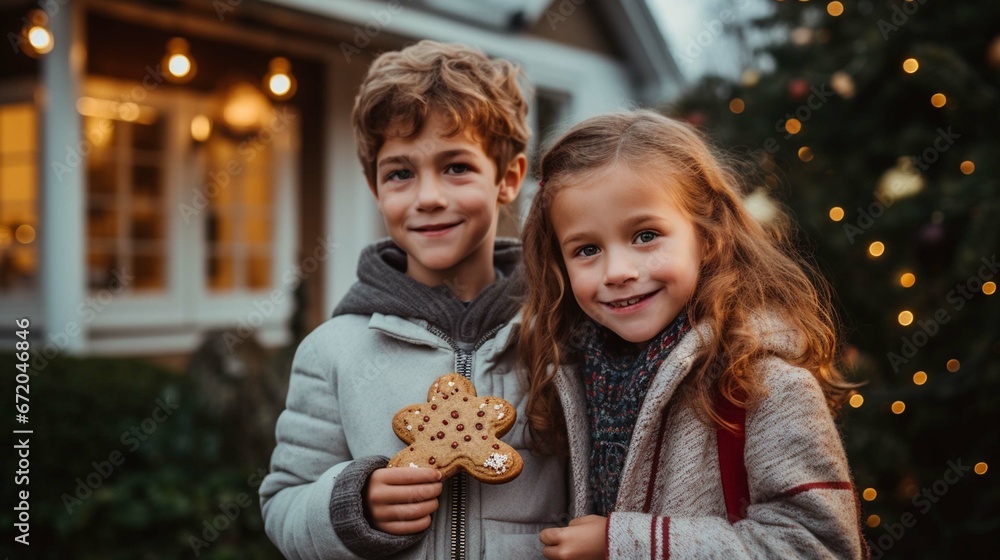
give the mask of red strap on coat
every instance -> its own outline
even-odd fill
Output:
[[[720,426],[717,430],[717,444],[722,484],[729,523],[734,523],[745,518],[747,507],[750,503],[749,486],[745,463],[745,440],[746,410],[732,403],[719,395],[716,402],[716,412],[727,422],[736,426],[736,433]]]

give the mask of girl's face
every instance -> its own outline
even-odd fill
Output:
[[[623,166],[612,166],[605,170],[585,175],[556,194],[550,210],[552,221],[576,301],[587,315],[625,340],[642,344],[654,338],[680,314],[692,296],[697,283],[702,252],[694,224],[677,205],[662,183],[666,179],[661,175],[634,173]]]

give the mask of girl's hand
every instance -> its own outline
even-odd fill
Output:
[[[431,525],[431,515],[439,506],[438,496],[442,493],[441,473],[435,469],[423,468],[382,468],[374,471],[369,478],[364,499],[365,512],[372,527],[380,531],[395,535],[406,535],[418,533]]]
[[[569,526],[564,528],[550,528],[542,531],[539,537],[544,546],[543,551],[544,557],[550,560],[604,560],[606,553],[606,528],[607,518],[595,515],[589,515],[584,517],[574,519],[569,522]]]

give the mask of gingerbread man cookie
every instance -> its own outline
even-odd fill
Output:
[[[394,432],[408,447],[396,454],[389,462],[388,467],[412,467],[437,468],[445,479],[462,469],[481,482],[497,484],[511,481],[520,474],[524,463],[521,457],[510,445],[498,440],[513,427],[516,417],[515,408],[506,400],[495,397],[478,397],[473,384],[460,374],[449,374],[438,378],[429,389],[426,403],[407,406],[395,414],[392,424]]]

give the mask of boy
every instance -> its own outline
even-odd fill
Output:
[[[538,531],[557,524],[566,511],[565,461],[528,453],[524,413],[527,395],[519,385],[515,367],[519,304],[525,290],[518,242],[495,238],[500,208],[516,199],[526,169],[527,107],[517,82],[519,71],[509,62],[491,60],[471,48],[424,41],[400,51],[383,54],[374,62],[357,95],[353,116],[359,156],[369,185],[391,238],[366,247],[359,261],[358,280],[329,320],[304,339],[295,354],[286,409],[278,421],[271,471],[260,489],[266,532],[288,558],[440,558],[539,557]],[[385,469],[387,459],[403,447],[390,428],[393,414],[403,406],[424,401],[432,380],[453,370],[468,377],[480,393],[508,399],[518,410],[518,422],[504,439],[521,453],[525,463],[520,477],[504,485],[484,485],[462,473],[443,483],[436,469]]]

